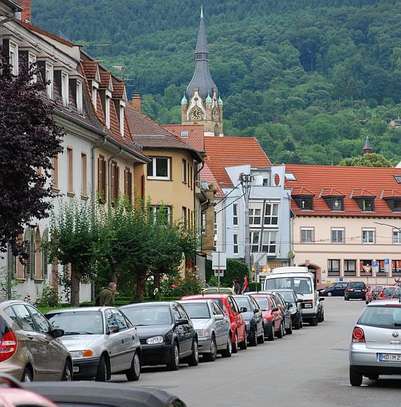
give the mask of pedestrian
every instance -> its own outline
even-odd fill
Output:
[[[235,294],[237,295],[241,293],[241,287],[239,282],[238,279],[235,279],[233,282],[233,289]]]
[[[109,306],[114,305],[116,292],[117,288],[117,284],[114,282],[110,282],[107,287],[103,288],[99,294],[96,303],[96,305],[103,306]]]
[[[242,294],[244,294],[244,293],[249,291],[249,284],[248,277],[249,276],[245,275],[242,289]]]

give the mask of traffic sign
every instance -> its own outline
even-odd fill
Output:
[[[226,253],[224,252],[212,252],[212,269],[215,270],[226,270]]]

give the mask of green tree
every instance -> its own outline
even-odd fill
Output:
[[[375,153],[371,153],[360,156],[344,159],[340,161],[340,165],[349,166],[374,167],[392,167],[393,165],[391,161],[386,158],[381,154]]]

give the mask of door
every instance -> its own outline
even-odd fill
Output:
[[[175,328],[174,329],[175,334],[178,340],[179,346],[180,357],[186,356],[187,355],[189,351],[189,347],[187,337],[186,329],[184,325],[182,324],[177,324],[177,322],[181,321],[181,315],[175,303],[171,307]]]
[[[237,324],[238,339],[240,342],[246,340],[246,332],[245,323],[238,306],[235,300],[230,296],[229,295],[228,300],[228,301],[230,305],[235,316],[236,326]]]
[[[182,304],[176,304],[176,306],[180,315],[181,320],[187,322],[183,325],[184,329],[186,348],[189,353],[192,353],[193,339],[194,341],[195,332],[191,321],[188,315],[184,309],[181,305]]]
[[[212,314],[215,321],[216,344],[218,348],[223,347],[226,345],[227,341],[227,335],[229,330],[229,326],[226,319],[225,318],[222,310],[214,303],[212,303]]]
[[[264,334],[263,329],[263,323],[262,312],[258,304],[253,297],[250,297],[250,301],[252,305],[252,307],[254,314],[257,326],[257,335],[259,336],[263,334]]]

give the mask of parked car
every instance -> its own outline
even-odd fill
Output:
[[[59,338],[65,333],[59,329],[53,329],[45,317],[33,306],[22,301],[6,301],[0,303],[0,373],[9,375],[21,381],[43,380],[47,381],[62,380],[66,381],[71,380],[73,374],[71,357],[68,351]]]
[[[54,329],[61,329],[65,332],[61,340],[71,354],[75,378],[94,378],[98,381],[106,381],[110,379],[112,374],[124,373],[129,381],[138,381],[141,373],[141,347],[137,330],[127,318],[117,309],[113,307],[85,307],[79,308],[64,309],[50,312],[45,315]]]
[[[132,323],[136,325],[142,347],[142,359],[143,365],[167,365],[169,370],[178,370],[180,362],[188,363],[191,366],[197,366],[199,361],[198,342],[198,336],[188,315],[182,306],[177,302],[151,302],[123,306],[120,309]]]
[[[264,322],[264,335],[267,340],[272,341],[275,339],[275,334],[277,331],[281,332],[281,327],[283,323],[283,316],[280,310],[276,304],[274,300],[272,295],[265,293],[248,292],[247,295],[251,295],[256,301],[259,305],[262,311],[262,315]]]
[[[292,334],[292,321],[290,312],[286,303],[284,299],[280,293],[275,291],[269,291],[268,293],[272,294],[274,298],[274,300],[282,314],[283,318],[283,323],[281,328],[282,332],[281,334],[280,332],[276,335],[280,338],[284,336],[286,334]]]
[[[350,357],[349,372],[350,382],[352,386],[361,386],[364,375],[374,381],[381,375],[386,375],[401,374],[401,344],[400,340],[401,332],[401,305],[398,299],[396,300],[386,300],[373,302],[368,305],[364,310],[352,332],[352,339],[350,347]]]
[[[202,294],[217,294],[215,293],[225,294],[234,295],[234,291],[232,288],[226,287],[209,287],[202,289]]]
[[[244,319],[246,326],[248,343],[252,346],[255,346],[259,343],[264,343],[264,330],[262,312],[258,304],[254,298],[248,295],[235,295],[234,298],[240,308],[240,311]]]
[[[217,304],[210,300],[198,301],[189,301],[179,301],[191,319],[198,336],[198,343],[199,353],[203,356],[204,360],[213,361],[216,359],[218,353],[221,353],[223,357],[231,357],[232,349],[230,337],[230,324],[228,319],[221,308]]]
[[[165,391],[155,388],[132,387],[125,384],[115,383],[108,383],[106,387],[103,383],[86,382],[80,381],[81,382],[61,383],[30,383],[24,384],[24,388],[49,399],[58,406],[79,407],[146,407],[186,407],[186,404],[179,398]]]
[[[345,288],[346,288],[348,283],[346,282],[337,282],[325,288],[318,290],[320,296],[329,296],[327,297],[336,296],[344,296]]]
[[[367,289],[365,297],[366,304],[368,304],[373,301],[379,299],[379,296],[382,291],[384,287],[382,286],[368,286]]]
[[[390,286],[386,287],[383,287],[383,288],[380,292],[377,297],[377,299],[382,300],[396,298],[400,298],[401,294],[401,288],[398,286]]]
[[[183,297],[182,300],[199,300],[210,299],[214,302],[218,304],[223,310],[225,314],[230,320],[230,335],[232,346],[232,353],[236,353],[238,350],[238,348],[243,349],[247,349],[247,336],[246,331],[245,322],[239,310],[238,305],[232,295],[224,294],[207,294],[203,295],[196,295]]]
[[[344,300],[348,301],[351,299],[358,299],[365,300],[366,298],[366,290],[367,292],[366,284],[363,282],[353,281],[355,282],[348,282],[347,286],[345,289],[344,296]]]
[[[303,325],[302,316],[301,304],[302,300],[299,300],[294,290],[290,289],[280,289],[275,291],[281,295],[286,303],[289,312],[291,317],[292,326],[296,329],[300,329]]]

